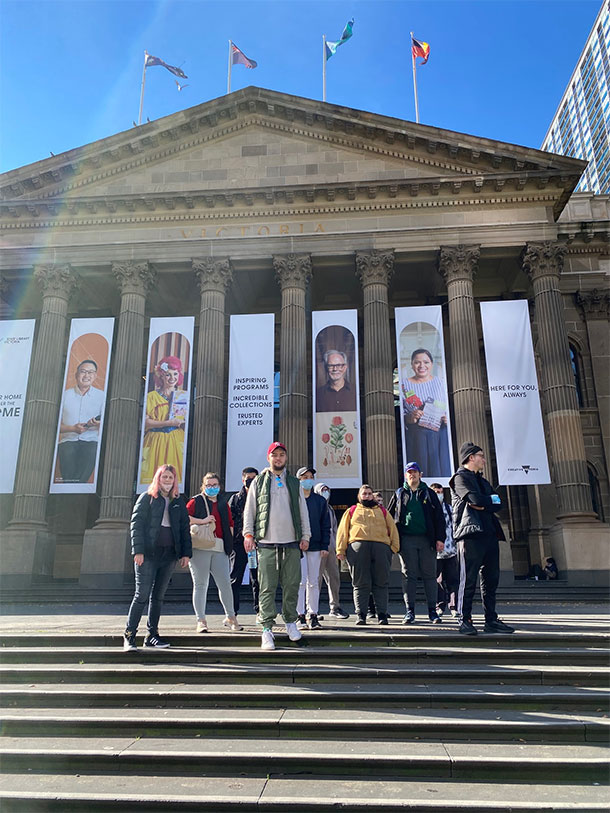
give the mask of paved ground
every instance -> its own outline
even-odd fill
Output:
[[[127,606],[92,602],[68,604],[3,604],[0,608],[0,633],[84,632],[106,634],[123,632]],[[610,630],[610,604],[564,603],[553,602],[548,604],[527,604],[505,603],[498,608],[502,618],[516,627],[518,632],[602,632]],[[195,619],[190,604],[166,604],[162,614],[160,628],[163,634],[195,632]],[[417,623],[410,628],[413,633],[429,634],[433,631],[455,629],[457,635],[457,621],[446,615],[442,625],[433,627],[428,622],[422,607]],[[219,604],[211,603],[208,607],[207,621],[211,632],[227,631],[222,626],[224,614]],[[319,611],[326,617],[322,624],[325,629],[352,629],[354,625],[353,607],[345,606],[346,611],[352,613],[349,619],[341,621],[326,616],[324,610]],[[258,630],[248,602],[238,616],[247,631]],[[389,628],[399,626],[405,610],[401,605],[397,603],[390,606],[391,617]],[[483,619],[479,609],[475,606],[474,623],[482,627]],[[374,622],[369,622],[366,629],[381,630]],[[142,632],[145,628],[145,617],[140,628]]]

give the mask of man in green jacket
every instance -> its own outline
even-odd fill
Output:
[[[270,466],[256,477],[250,486],[243,516],[244,547],[246,552],[256,550],[258,555],[259,613],[263,627],[261,647],[266,650],[276,649],[272,629],[277,613],[275,598],[278,582],[282,585],[282,613],[290,641],[298,641],[302,636],[296,625],[298,591],[301,578],[300,552],[309,549],[310,527],[307,505],[298,479],[286,473],[287,451],[283,443],[275,442],[269,446],[267,457]]]

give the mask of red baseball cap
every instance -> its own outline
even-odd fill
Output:
[[[280,442],[274,441],[269,447],[267,453],[267,457],[274,451],[279,448],[283,449],[286,453],[288,451],[287,450],[284,444]]]

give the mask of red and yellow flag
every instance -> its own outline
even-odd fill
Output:
[[[430,47],[428,43],[419,41],[412,36],[412,52],[413,58],[420,57],[423,59],[421,65],[425,65],[428,60],[430,51]]]

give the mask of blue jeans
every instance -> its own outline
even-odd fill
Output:
[[[128,613],[126,627],[126,632],[136,632],[147,602],[148,602],[147,624],[148,632],[158,634],[158,626],[163,599],[176,564],[176,557],[173,547],[158,547],[153,556],[145,555],[143,564],[139,566],[134,563],[135,577],[135,593]]]

